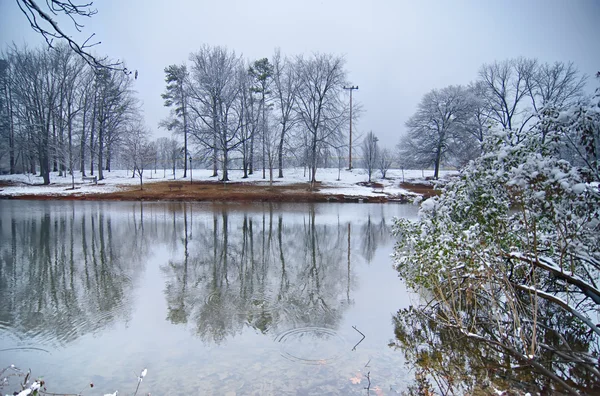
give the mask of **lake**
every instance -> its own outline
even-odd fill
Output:
[[[405,389],[413,377],[404,363],[403,354],[387,346],[394,339],[393,315],[416,299],[398,278],[390,256],[395,241],[390,232],[394,217],[415,218],[416,206],[392,204],[253,204],[9,201],[0,201],[0,364],[4,367],[12,364],[44,378],[49,392],[63,393],[102,394],[119,390],[120,395],[133,394],[142,368],[149,370],[137,394],[301,395],[326,394],[368,394],[396,394]],[[11,393],[15,387],[3,386],[0,393]]]

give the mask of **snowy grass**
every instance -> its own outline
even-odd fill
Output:
[[[351,171],[334,168],[317,169],[317,181],[321,182],[318,194],[341,194],[349,196],[362,196],[366,197],[411,195],[415,195],[399,186],[403,181],[423,184],[432,184],[424,178],[430,178],[434,175],[432,170],[401,170],[393,169],[388,171],[386,179],[380,179],[380,173],[376,172],[371,181],[380,185],[375,187],[359,185],[368,181],[367,171],[356,168]],[[72,181],[71,176],[58,176],[58,172],[52,172],[50,178],[51,184],[46,186],[42,185],[42,178],[31,174],[0,175],[0,182],[10,182],[16,185],[0,187],[0,196],[37,195],[53,195],[60,196],[108,193],[140,184],[139,177],[132,178],[132,171],[117,170],[103,173],[105,178],[96,185],[88,181],[82,181],[80,172],[75,173],[75,189],[72,189]],[[171,170],[162,170],[146,170],[143,174],[143,184],[157,182],[180,181],[190,181],[190,174],[184,179],[182,170],[177,170],[174,178]],[[284,169],[284,178],[277,178],[275,169],[273,185],[290,185],[308,182],[308,173],[301,168]],[[244,180],[242,170],[229,170],[230,183],[251,183],[265,185],[269,185],[269,173],[267,169],[265,180],[262,177],[262,170],[257,171]],[[201,169],[192,169],[193,182],[208,181],[216,182],[220,179],[211,176],[213,170]],[[441,178],[457,173],[454,171],[441,171]]]

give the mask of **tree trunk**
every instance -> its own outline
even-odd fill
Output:
[[[315,133],[315,137],[312,143],[311,152],[311,157],[312,155],[311,162],[311,189],[313,189],[315,185],[316,181],[317,156],[317,148],[316,135]]]
[[[248,147],[247,140],[243,140],[245,141],[242,144],[242,157],[243,177],[241,178],[245,179],[248,178],[248,153],[247,151]]]
[[[50,161],[49,154],[50,132],[50,118],[51,116],[50,111],[51,106],[49,108],[45,125],[42,126],[42,135],[40,151],[40,173],[44,180],[43,185],[50,185]]]
[[[105,167],[104,169],[109,172],[110,172],[111,163],[112,149],[113,135],[112,137],[113,132],[113,128],[109,128],[107,132],[106,141],[106,152]]]
[[[7,93],[8,97],[7,103],[7,107],[9,119],[9,158],[10,174],[14,174],[16,165],[15,156],[15,148],[14,129],[14,125],[12,103],[12,93],[10,87],[11,86],[7,86]]]
[[[183,89],[181,89],[182,104],[183,116],[183,120],[184,148],[184,171],[183,178],[186,178],[187,172],[187,163],[188,153],[187,130],[187,110],[185,107],[185,97],[183,91]]]
[[[85,141],[86,136],[85,132],[87,117],[87,96],[84,102],[83,114],[82,121],[82,129],[80,143],[80,171],[82,176],[85,176]]]
[[[50,163],[48,149],[48,137],[44,137],[43,140],[42,147],[40,147],[40,174],[43,178],[43,185],[50,185]]]
[[[72,133],[72,122],[70,110],[69,109],[68,120],[68,160],[69,164],[68,165],[70,174],[71,174],[72,187],[74,190],[74,160],[73,156]]]
[[[441,156],[442,148],[439,144],[436,152],[436,156],[434,164],[434,179],[436,179],[437,181],[439,174],[439,169],[441,160]]]
[[[284,132],[286,127],[285,122],[284,122],[282,126],[282,131],[278,149],[279,149],[278,156],[278,178],[283,178],[283,149],[285,134]]]
[[[225,181],[229,181],[228,176],[228,150],[226,146],[223,150],[223,161],[222,172],[223,174],[222,181],[227,182]]]
[[[103,174],[103,169],[102,165],[104,157],[104,138],[103,140],[104,128],[102,124],[99,126],[98,137],[98,180],[102,180],[104,179]]]
[[[265,152],[266,144],[266,134],[265,111],[265,104],[264,93],[264,89],[263,87],[262,96],[262,131],[261,137],[262,145],[262,179],[266,179],[266,150]]]
[[[254,139],[255,137],[253,132],[250,138],[250,144],[249,163],[249,172],[248,172],[251,176],[254,172]]]
[[[95,140],[94,140],[96,120],[96,100],[94,99],[93,109],[92,114],[92,122],[90,136],[90,175],[94,175],[94,146]]]
[[[56,121],[55,117],[52,117],[52,132],[53,144],[54,148],[52,158],[52,164],[53,164],[52,169],[53,173],[58,171],[57,150],[58,146],[59,148],[56,129]],[[61,174],[58,175],[61,176]]]

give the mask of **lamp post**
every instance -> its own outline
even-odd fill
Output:
[[[351,91],[350,92],[350,114],[349,135],[349,163],[348,170],[352,170],[352,94],[353,90],[358,90],[359,86],[351,86],[349,87],[343,86],[343,89]]]
[[[192,170],[192,157],[190,154],[189,158],[190,166],[190,183],[191,185],[193,181]]]

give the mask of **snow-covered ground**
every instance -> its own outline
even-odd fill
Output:
[[[359,184],[367,182],[368,178],[365,169],[341,170],[329,168],[316,170],[317,180],[321,182],[319,193],[327,195],[332,194],[342,194],[348,196],[360,196],[367,197],[413,195],[408,191],[398,186],[403,181],[421,183],[430,183],[424,179],[433,175],[433,170],[389,170],[386,179],[381,179],[379,171],[372,177],[372,181],[381,185],[377,187],[364,186]],[[30,174],[0,175],[0,181],[10,181],[16,185],[0,187],[0,196],[35,195],[53,195],[62,196],[74,194],[93,194],[113,192],[134,185],[139,185],[139,177],[131,178],[131,171],[118,170],[104,173],[105,179],[100,181],[95,185],[88,181],[82,181],[80,173],[76,172],[74,180],[76,189],[72,189],[72,181],[71,176],[59,176],[55,171],[51,175],[51,184],[46,186],[42,185],[42,178]],[[143,174],[143,183],[147,183],[171,181],[190,181],[189,174],[187,178],[183,179],[183,170],[177,170],[175,180],[171,171],[167,170],[165,174],[162,170],[152,171],[146,170]],[[284,169],[284,178],[280,179],[274,176],[273,185],[289,185],[307,182],[307,175],[302,168]],[[262,184],[268,185],[269,178],[268,170],[266,174],[266,179],[262,179],[262,170],[257,171],[246,179],[242,179],[242,170],[229,170],[229,176],[230,182]],[[192,173],[193,181],[214,181],[219,180],[211,176],[213,170],[199,169],[193,169]],[[441,177],[457,173],[453,171],[441,171]]]

